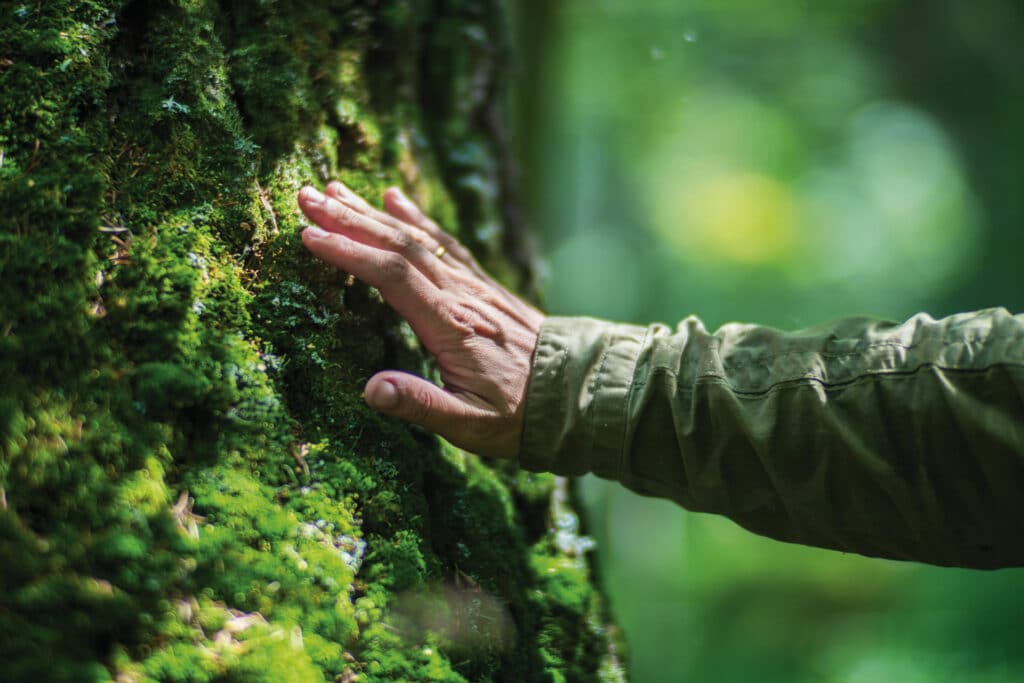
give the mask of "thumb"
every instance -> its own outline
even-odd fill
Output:
[[[453,395],[429,381],[411,374],[394,371],[385,371],[376,374],[368,382],[365,389],[365,399],[370,407],[380,412],[418,425],[454,441],[468,421],[483,418],[482,414]]]

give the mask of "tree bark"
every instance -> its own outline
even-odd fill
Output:
[[[0,527],[0,677],[9,681],[362,681],[395,680],[619,681],[624,676],[564,481],[483,463],[427,434],[369,412],[360,397],[364,381],[381,367],[433,372],[413,335],[372,289],[314,261],[300,246],[299,186],[336,177],[374,200],[389,183],[401,185],[513,287],[531,290],[530,258],[514,200],[502,122],[503,24],[498,0],[400,1],[98,1],[0,2]]]

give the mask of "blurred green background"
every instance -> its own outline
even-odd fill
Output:
[[[1024,5],[1018,0],[808,2],[804,0],[563,0],[518,4],[517,139],[522,143],[526,196],[548,266],[543,285],[549,312],[642,322],[673,322],[695,312],[710,328],[735,319],[793,329],[856,313],[902,319],[922,310],[937,316],[994,305],[1024,311],[1024,278],[1020,274],[1024,216]],[[983,572],[940,569],[791,546],[755,537],[726,520],[687,512],[592,478],[582,484],[601,573],[630,649],[634,681],[912,683],[1024,681],[1024,572]]]

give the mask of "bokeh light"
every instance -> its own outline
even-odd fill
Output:
[[[735,320],[796,329],[854,313],[901,319],[923,310],[939,317],[966,308],[1024,306],[1024,291],[1011,250],[1024,247],[1018,226],[1024,211],[1017,160],[1024,151],[1023,18],[1010,0],[983,0],[973,5],[852,0],[814,5],[797,0],[758,4],[749,0],[566,0],[521,10],[519,43],[527,59],[540,54],[519,84],[527,184],[548,263],[545,304],[553,313],[670,324],[694,312],[711,327]],[[1024,574],[1015,570],[992,573],[938,569],[782,544],[751,535],[727,520],[686,512],[667,502],[643,498],[612,484],[588,477],[581,487],[598,547],[600,569],[631,650],[634,681],[885,683],[1024,680],[1024,653],[1018,642]]]

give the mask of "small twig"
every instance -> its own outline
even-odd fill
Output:
[[[182,490],[176,503],[171,506],[171,510],[174,515],[179,518],[190,511],[191,503],[188,490]]]
[[[101,226],[98,229],[100,232],[118,234],[123,233],[130,233],[130,228],[122,226]]]
[[[6,492],[5,488],[0,487],[0,507],[3,511],[7,511],[8,507]]]
[[[40,149],[40,139],[36,138],[33,152],[32,157],[29,164],[26,168],[24,172],[27,174],[33,170],[37,162],[39,149]]]
[[[279,227],[276,218],[275,212],[267,194],[257,181],[256,184],[261,202],[268,213],[273,229],[273,234],[275,235],[279,234]]]
[[[115,234],[109,234],[109,239],[115,244],[115,253],[107,258],[108,260],[116,265],[124,265],[131,262],[130,255],[130,248],[129,244],[132,239],[132,234],[130,230],[126,230],[122,233],[126,239],[122,239]]]
[[[194,499],[190,497],[187,489],[182,491],[176,503],[171,506],[170,510],[179,528],[192,538],[198,541],[199,535],[199,522],[205,521],[205,517],[195,514],[192,509]]]
[[[296,448],[293,445],[290,450],[293,457],[299,465],[304,475],[308,478],[310,475],[310,469],[304,457],[309,453],[309,444],[303,444]]]
[[[2,169],[4,164],[4,148],[0,146],[0,169]]]

